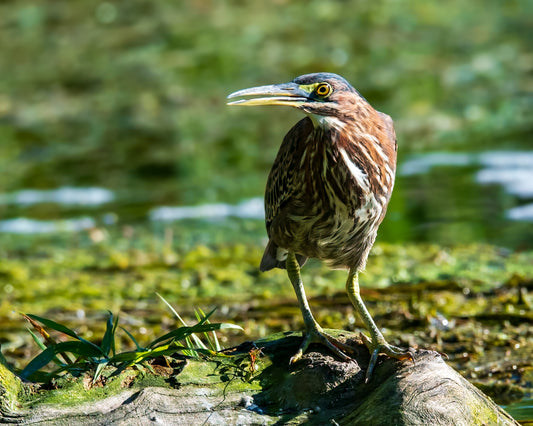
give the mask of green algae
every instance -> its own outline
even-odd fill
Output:
[[[451,416],[464,415],[474,419],[505,421],[510,419],[497,407],[446,366],[437,354],[422,350],[417,356],[419,371],[408,363],[402,363],[389,359],[380,363],[371,384],[362,384],[363,377],[359,364],[336,361],[322,351],[309,353],[298,363],[289,368],[286,362],[299,345],[300,335],[283,333],[253,342],[246,342],[218,356],[202,361],[179,358],[169,358],[170,363],[152,372],[130,370],[103,382],[94,383],[88,376],[74,380],[65,378],[55,384],[56,389],[42,390],[25,399],[19,412],[7,414],[21,419],[48,416],[50,420],[75,416],[73,409],[83,414],[75,419],[91,423],[99,416],[95,401],[106,407],[117,403],[103,400],[120,393],[118,400],[131,405],[134,410],[148,401],[137,401],[139,395],[165,395],[174,397],[165,401],[183,406],[175,413],[199,412],[206,415],[221,409],[253,413],[253,417],[262,424],[280,422],[284,424],[323,424],[333,417],[341,424],[353,424],[354,418],[366,425],[364,418],[357,412],[367,406],[364,416],[376,416],[373,394],[391,393],[385,413],[385,418],[425,418],[440,413],[441,405],[435,406],[424,396],[410,405],[410,400],[425,393],[416,391],[422,382],[433,388],[435,383],[421,377],[436,374],[453,377],[441,383],[436,382],[438,387],[452,386],[443,395],[450,392],[460,399],[467,393],[469,400],[458,403],[463,410]],[[350,344],[365,349],[361,341],[357,341],[354,334],[327,329],[330,334],[350,339]],[[411,385],[404,381],[407,394],[416,393],[404,404],[402,400],[405,389],[398,387],[398,378],[411,380]],[[238,371],[256,365],[254,377],[244,378]],[[148,406],[150,417],[163,409],[156,404]],[[134,415],[145,418],[142,408]],[[238,364],[248,357],[251,363]],[[457,390],[458,381],[464,381]],[[163,387],[164,391],[154,390]],[[123,418],[123,412],[117,415]],[[89,418],[83,419],[89,413]]]
[[[63,381],[57,389],[47,389],[40,391],[32,396],[25,402],[25,406],[32,407],[39,405],[49,405],[69,407],[86,402],[95,402],[101,400],[106,397],[114,395],[125,389],[123,384],[127,377],[131,377],[132,373],[128,372],[119,377],[111,379],[105,383],[105,386],[88,386],[89,380],[83,380],[79,379]]]
[[[0,352],[0,413],[12,411],[18,407],[19,403],[19,399],[23,394],[23,386],[19,378],[15,374],[10,367],[2,354]]]
[[[200,387],[208,385],[214,389],[220,389],[221,393],[226,392],[237,392],[263,389],[258,380],[249,380],[242,374],[243,368],[237,360],[230,356],[226,358],[214,358],[203,361],[193,360],[188,360],[183,368],[177,375],[172,377],[172,382],[184,386],[192,385]],[[261,370],[267,364],[261,363]]]
[[[1,395],[1,400],[12,401],[13,406],[8,407],[13,410],[14,406],[28,408],[33,408],[44,405],[51,405],[57,408],[62,407],[72,407],[80,404],[100,401],[107,397],[121,393],[126,389],[143,389],[149,387],[178,388],[183,386],[204,387],[209,387],[210,391],[223,395],[228,392],[245,392],[262,390],[259,381],[244,380],[240,375],[226,374],[227,371],[237,371],[241,369],[233,361],[231,357],[218,357],[201,360],[167,357],[172,366],[165,368],[157,368],[155,364],[149,369],[141,368],[129,369],[117,375],[104,374],[102,379],[95,382],[87,375],[78,378],[64,377],[56,381],[51,385],[31,390],[27,388],[24,395],[22,385],[19,380],[19,386],[13,395]],[[0,383],[4,385],[5,376],[1,376]],[[6,384],[12,383],[5,380]],[[227,369],[221,368],[226,365]]]
[[[217,308],[212,321],[240,324],[245,330],[245,334],[228,331],[220,339],[225,347],[242,342],[243,338],[257,339],[275,332],[302,329],[302,320],[292,289],[283,270],[260,274],[257,267],[263,248],[260,238],[244,237],[245,243],[230,242],[233,237],[213,236],[214,241],[189,239],[184,247],[177,229],[170,227],[175,239],[164,242],[163,232],[137,225],[131,234],[118,227],[105,228],[105,240],[94,242],[89,234],[19,237],[15,240],[4,236],[0,257],[0,288],[4,296],[0,303],[0,338],[3,353],[11,364],[18,368],[24,368],[28,354],[34,354],[37,349],[25,329],[24,319],[16,312],[31,312],[67,325],[89,340],[103,334],[107,310],[119,313],[126,327],[143,346],[176,326],[176,322],[154,294],[159,293],[188,320],[194,320],[194,307]],[[528,301],[533,287],[533,252],[515,252],[489,245],[474,244],[445,247],[433,244],[397,244],[378,243],[372,252],[367,271],[361,274],[362,294],[375,319],[388,339],[399,345],[412,345],[446,352],[455,368],[472,382],[489,386],[494,382],[508,381],[519,388],[525,398],[532,393],[531,381],[526,374],[533,358],[533,349],[530,338],[533,315]],[[356,331],[363,327],[343,291],[347,272],[330,270],[316,261],[310,261],[303,269],[303,278],[315,317],[323,327]],[[135,349],[125,335],[116,341],[118,351]],[[494,388],[493,397],[502,404],[510,400],[500,388]]]

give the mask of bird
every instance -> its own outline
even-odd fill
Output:
[[[394,185],[397,153],[397,142],[392,119],[387,115],[374,109],[362,95],[344,78],[334,73],[319,72],[300,76],[287,83],[262,86],[240,90],[228,95],[228,106],[253,106],[268,105],[289,106],[300,110],[306,115],[285,135],[267,180],[265,195],[265,219],[268,241],[260,265],[262,272],[276,268],[285,269],[294,288],[305,325],[303,341],[295,355],[291,357],[290,364],[299,361],[312,343],[322,344],[343,361],[351,360],[349,346],[324,332],[313,316],[305,293],[300,270],[308,258],[317,258],[333,268],[349,270],[345,288],[349,298],[362,320],[371,337],[361,333],[361,337],[370,352],[370,359],[364,380],[369,381],[380,353],[399,360],[409,359],[414,361],[412,350],[396,347],[387,342],[368,311],[360,294],[359,273],[364,270],[380,224],[384,218]]]

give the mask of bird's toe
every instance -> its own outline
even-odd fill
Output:
[[[374,341],[362,333],[361,334],[361,338],[369,350],[371,355],[365,378],[365,382],[369,381],[376,363],[379,354],[383,354],[389,357],[399,360],[406,360],[408,359],[414,363],[414,350],[411,348],[401,348],[388,344],[385,340],[381,341]]]

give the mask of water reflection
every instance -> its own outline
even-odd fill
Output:
[[[107,189],[98,187],[62,187],[57,189],[49,190],[26,189],[6,194],[0,194],[0,204],[9,204],[27,206],[42,203],[53,203],[63,205],[97,206],[111,202],[114,198],[113,192]]]
[[[479,163],[486,167],[476,173],[476,181],[482,184],[492,184],[494,183],[502,185],[507,193],[511,194],[523,199],[533,198],[533,152],[512,152],[505,151],[501,152],[487,152],[479,154]]]
[[[530,168],[516,168],[512,166],[497,168],[488,168],[480,170],[476,175],[476,182],[483,184],[497,184],[502,185],[507,193],[524,199],[533,198],[533,164]]]
[[[0,232],[16,234],[46,234],[62,232],[74,232],[92,228],[95,227],[95,221],[89,217],[80,217],[82,218],[59,220],[49,220],[49,221],[24,218],[17,218],[4,220],[0,221]]]
[[[533,221],[533,203],[529,204],[512,208],[506,212],[506,217],[511,220],[522,221]]]
[[[230,217],[235,217],[249,219],[264,219],[264,204],[262,198],[256,197],[242,202],[238,204],[233,205],[222,203],[212,204],[208,204],[197,206],[189,206],[171,207],[165,206],[152,209],[149,214],[150,220],[155,221],[175,221],[185,219],[196,219],[200,218],[209,219],[224,219]]]
[[[401,163],[399,169],[399,175],[404,176],[419,175],[428,173],[433,168],[437,166],[466,166],[474,163],[476,156],[475,154],[461,153],[456,153],[436,152],[434,153],[416,155],[409,158]]]
[[[533,151],[487,151],[478,153],[458,153],[442,152],[414,155],[401,161],[398,173],[396,188],[386,220],[381,228],[380,237],[388,241],[418,240],[446,243],[450,241],[485,241],[512,246],[523,244],[530,231],[528,222],[533,221],[533,204],[524,202],[533,201]],[[0,222],[0,233],[36,234],[62,232],[74,232],[98,226],[140,219],[156,223],[163,223],[190,219],[213,220],[219,221],[234,218],[264,220],[263,198],[259,197],[248,199],[236,204],[217,203],[180,207],[178,199],[167,199],[176,206],[154,206],[154,200],[138,198],[136,192],[124,191],[115,193],[109,189],[98,187],[62,187],[57,189],[47,190],[28,189],[0,195],[0,206],[6,219]],[[132,204],[137,209],[132,217]]]
[[[533,152],[525,151],[490,151],[492,152],[470,153],[436,153],[414,156],[401,164],[399,171],[400,176],[409,176],[427,174],[434,168],[440,166],[449,166],[460,167],[473,166],[482,167],[474,175],[475,182],[482,185],[489,185],[494,184],[501,185],[506,193],[522,199],[533,199]],[[505,216],[511,220],[524,221],[533,220],[533,204],[510,208],[505,212]]]

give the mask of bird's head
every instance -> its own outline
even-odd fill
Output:
[[[344,121],[349,117],[353,117],[360,105],[368,105],[365,100],[345,79],[338,75],[330,73],[314,73],[301,76],[288,83],[263,86],[240,90],[229,95],[228,99],[241,98],[227,103],[230,105],[254,106],[259,105],[282,105],[294,107],[303,111],[311,117],[315,123],[327,121],[328,117]]]

